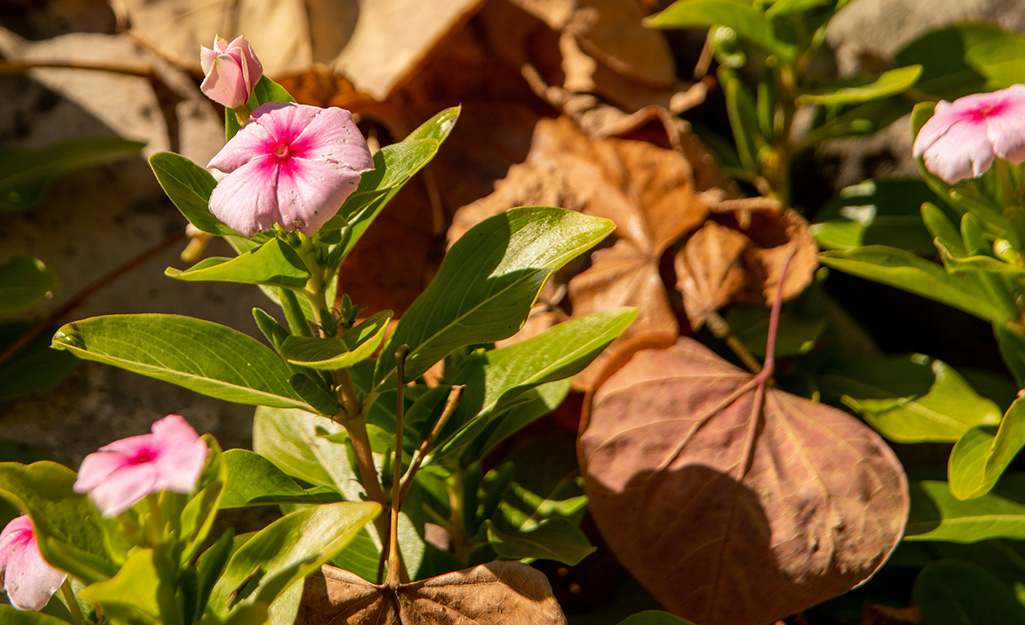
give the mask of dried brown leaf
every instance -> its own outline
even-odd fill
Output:
[[[727,304],[745,284],[745,273],[741,257],[751,240],[739,232],[709,220],[692,236],[673,258],[677,281],[676,288],[682,295],[684,307],[692,330],[696,331],[703,326],[709,315]]]
[[[566,620],[544,575],[529,566],[516,562],[494,562],[391,588],[386,585],[372,584],[349,572],[325,565],[320,573],[306,578],[301,604],[295,620],[295,625],[523,625],[564,625]]]
[[[921,610],[916,606],[898,608],[865,602],[863,609],[861,625],[917,625],[921,620]]]
[[[589,398],[578,449],[591,511],[605,539],[623,564],[669,609],[702,625],[764,625],[847,591],[869,577],[882,564],[900,539],[909,508],[907,481],[898,459],[877,434],[846,413],[767,387],[765,380],[737,369],[691,339],[682,338],[673,344],[665,336],[658,340],[636,340],[615,355],[598,390]]]

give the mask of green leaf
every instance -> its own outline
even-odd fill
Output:
[[[56,274],[37,258],[27,255],[18,255],[9,261],[0,265],[0,315],[6,315],[26,309],[44,299],[57,288],[58,280]]]
[[[1025,37],[1004,30],[993,24],[978,22],[964,22],[929,32],[908,44],[894,55],[894,62],[900,66],[920,64],[924,69],[915,89],[949,101],[972,93],[994,91],[1025,82]]]
[[[827,7],[831,4],[831,0],[775,0],[765,10],[765,16],[770,19],[774,20],[783,17],[793,15],[797,13],[804,12],[822,7]]]
[[[576,442],[572,433],[556,432],[530,442],[516,449],[503,459],[515,467],[513,482],[504,492],[498,510],[503,527],[527,530],[537,526],[543,520],[553,518],[564,518],[579,524],[585,511],[587,502],[575,456]]]
[[[572,385],[572,380],[568,378],[542,385],[521,397],[519,401],[504,411],[493,414],[477,437],[473,439],[466,438],[467,443],[462,453],[464,459],[471,457],[479,459],[508,437],[542,417],[551,413],[561,405],[570,392]]]
[[[923,259],[909,252],[884,246],[872,245],[850,250],[821,252],[819,256],[821,262],[828,266],[857,276],[886,284],[948,305],[991,322],[1002,324],[1008,321],[1002,306],[991,301],[983,289],[963,276],[947,274],[938,264]]]
[[[263,104],[271,102],[295,102],[294,98],[280,85],[263,74],[254,89],[247,103],[248,110],[254,110]],[[230,141],[241,127],[234,109],[225,109],[225,118],[226,141]]]
[[[797,53],[796,46],[778,39],[774,32],[772,23],[762,12],[755,8],[746,0],[685,0],[676,2],[663,11],[646,19],[645,23],[649,26],[660,28],[684,28],[724,26],[734,30],[738,36],[787,62],[793,61]]]
[[[292,373],[276,354],[254,339],[228,327],[202,320],[174,315],[147,314],[101,316],[74,322],[60,328],[53,338],[53,347],[67,350],[82,359],[98,361],[178,385],[208,396],[238,403],[304,409],[310,408],[297,397],[287,382]]]
[[[209,607],[216,614],[224,615],[234,608],[232,593],[240,589],[234,598],[246,605],[268,604],[293,583],[313,572],[347,545],[363,527],[380,513],[380,504],[368,502],[341,502],[315,506],[290,513],[265,528],[252,537],[233,554],[211,594]]]
[[[844,360],[842,365],[816,378],[825,397],[838,398],[846,405],[866,419],[870,425],[890,440],[901,443],[954,442],[975,426],[999,424],[1002,410],[992,401],[979,395],[956,370],[943,362],[920,355],[884,357],[852,357]]]
[[[161,187],[174,204],[188,221],[199,230],[212,234],[226,236],[231,235],[242,237],[211,214],[208,205],[210,196],[217,182],[210,172],[180,155],[168,152],[159,152],[149,158],[150,165]]]
[[[910,251],[928,253],[933,251],[932,238],[923,223],[919,208],[923,203],[936,200],[936,196],[922,181],[917,179],[876,181],[871,179],[841,190],[838,196],[825,205],[816,215],[810,230],[819,246],[826,249],[848,249],[866,245],[886,245]]]
[[[240,283],[284,287],[297,289],[305,287],[310,277],[309,271],[295,250],[275,238],[253,250],[245,252],[234,258],[215,257],[207,258],[188,269],[183,271],[173,268],[166,268],[165,275],[179,280],[192,282],[207,281]]]
[[[552,273],[605,237],[615,227],[611,221],[553,208],[534,207],[513,209],[484,221],[463,235],[448,252],[434,280],[409,308],[382,349],[374,374],[374,385],[377,390],[395,383],[395,347],[406,343],[411,348],[405,371],[408,379],[415,379],[453,350],[466,345],[496,341],[510,336],[521,328],[541,287]]]
[[[110,560],[106,551],[99,512],[90,504],[85,495],[75,494],[72,488],[77,476],[68,468],[49,461],[40,461],[27,466],[10,462],[0,463],[0,495],[31,517],[40,549],[45,559],[53,565],[88,583],[105,580],[117,573],[117,566]]]
[[[994,324],[993,330],[1002,358],[1016,380],[1025,380],[1025,338],[1018,333],[1007,328],[1002,325]]]
[[[566,519],[556,518],[541,522],[538,526],[528,531],[503,531],[490,521],[485,522],[486,534],[490,545],[501,558],[512,560],[531,558],[553,560],[572,566],[576,565],[596,549],[576,525]]]
[[[1025,489],[1025,473],[1007,473],[999,485],[990,492],[970,500],[962,500],[954,497],[947,482],[939,481],[912,481],[910,485],[911,506],[904,539],[911,541],[945,541],[959,543],[971,543],[1000,538],[1025,540],[1025,501],[1021,498]]]
[[[224,453],[228,478],[223,498],[220,504],[222,509],[261,505],[291,503],[300,504],[337,502],[341,499],[334,489],[321,486],[306,489],[300,486],[290,477],[270,461],[256,453],[240,449],[232,449]]]
[[[79,592],[80,597],[100,606],[105,614],[116,622],[140,624],[182,623],[181,609],[176,598],[176,571],[155,549],[141,549],[130,555],[116,575],[108,580],[92,584]]]
[[[8,361],[0,365],[0,404],[18,397],[53,390],[71,371],[78,361],[72,355],[50,348],[50,336],[45,331],[23,347]],[[0,325],[0,351],[9,346],[31,328],[33,324],[26,320],[16,320]]]
[[[289,384],[299,397],[313,408],[319,414],[329,416],[338,415],[340,406],[336,392],[328,386],[328,384],[315,373],[301,371],[296,373],[289,378]]]
[[[231,555],[234,545],[234,530],[229,528],[224,534],[199,557],[196,563],[197,580],[196,589],[196,604],[193,616],[194,621],[199,621],[203,615],[211,592],[217,580],[223,571]]]
[[[196,486],[196,492],[189,499],[180,515],[182,547],[181,563],[190,562],[198,553],[211,530],[222,499],[227,478],[227,469],[220,446],[210,434],[202,436],[209,449],[208,457]],[[162,493],[161,497],[174,497],[173,493]]]
[[[670,613],[656,610],[645,610],[632,615],[621,621],[616,625],[695,625],[690,621],[686,620]]]
[[[998,578],[978,566],[955,560],[943,560],[925,567],[915,581],[912,593],[912,603],[921,609],[921,623],[932,625],[989,625],[997,623],[1025,623],[1025,606],[1019,603],[1013,591]]]
[[[959,499],[972,499],[990,491],[1010,463],[1025,444],[1025,399],[1016,399],[1005,414],[998,428],[986,425],[974,427],[966,432],[955,445],[950,457],[948,477],[952,494]]]
[[[862,103],[902,93],[915,84],[922,73],[922,68],[919,64],[887,71],[877,76],[860,76],[841,79],[829,85],[801,94],[797,98],[798,104],[835,105],[845,105]]]
[[[360,501],[364,493],[358,478],[349,461],[345,446],[328,441],[325,437],[344,431],[342,427],[329,419],[298,410],[287,410],[259,407],[254,415],[253,432],[253,449],[288,475],[301,479],[306,483],[331,489],[341,494],[344,499],[350,501]]]
[[[380,311],[348,330],[342,337],[328,339],[313,337],[287,337],[282,346],[282,355],[291,363],[319,370],[336,370],[349,367],[360,361],[371,357],[384,339],[385,331],[393,313],[389,311]]]
[[[718,76],[727,104],[727,112],[738,155],[743,166],[748,172],[759,172],[758,149],[767,142],[760,132],[755,101],[736,72],[723,64],[717,70]]]
[[[135,154],[144,147],[145,143],[127,140],[117,136],[91,136],[68,139],[38,148],[28,148],[8,145],[0,147],[0,212],[7,211],[26,212],[37,204],[50,184],[60,176],[75,170],[120,160]]]
[[[0,621],[7,625],[67,625],[68,622],[59,618],[38,612],[19,610],[7,605],[0,605]]]
[[[342,228],[341,241],[332,251],[331,262],[337,266],[349,253],[384,207],[411,177],[430,161],[451,132],[461,112],[461,107],[453,107],[440,112],[415,130],[401,142],[384,148],[374,155],[375,169],[363,175],[356,192],[348,198],[337,215],[321,229],[321,233],[330,234],[332,230]]]
[[[825,111],[824,119],[793,147],[793,153],[797,153],[814,146],[828,139],[849,136],[859,136],[875,133],[908,113],[912,107],[908,100],[897,96],[893,96],[870,101],[850,107],[840,107],[838,111],[831,110]]]

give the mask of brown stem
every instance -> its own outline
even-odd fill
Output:
[[[451,389],[442,414],[427,437],[413,454],[410,464],[402,478],[399,494],[399,506],[403,501],[428,450],[454,412],[458,404],[465,385],[455,385]]]
[[[706,325],[715,337],[726,342],[727,346],[731,349],[750,371],[754,373],[759,373],[762,369],[761,365],[732,333],[728,323],[719,314],[712,312],[706,320]]]
[[[145,64],[134,64],[114,63],[107,61],[67,60],[63,61],[31,61],[27,62],[9,61],[0,61],[0,74],[15,73],[24,73],[33,69],[67,69],[105,71],[111,73],[141,77],[157,80],[158,78],[153,68]]]
[[[87,299],[136,267],[159,255],[168,249],[182,243],[187,238],[183,229],[181,232],[161,242],[129,260],[112,271],[93,282],[75,294],[71,299],[55,312],[38,322],[21,335],[0,352],[0,366],[11,360],[14,356],[41,334],[58,323],[65,316]]]
[[[395,589],[400,581],[399,569],[402,563],[397,538],[399,509],[401,504],[399,495],[404,423],[404,390],[405,386],[404,371],[405,360],[409,353],[409,345],[402,345],[397,349],[395,354],[397,370],[395,444],[395,448],[392,474],[390,527],[388,557],[388,567],[386,584]]]

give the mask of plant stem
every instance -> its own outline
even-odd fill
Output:
[[[399,571],[401,564],[401,556],[397,542],[398,524],[398,516],[401,503],[400,498],[400,480],[404,424],[404,390],[405,386],[404,371],[404,364],[409,352],[409,346],[404,344],[397,349],[395,354],[397,370],[396,407],[395,448],[392,472],[390,528],[388,558],[388,567],[386,584],[393,588],[397,587],[400,581]]]
[[[70,580],[66,577],[60,587],[61,592],[72,618],[73,625],[83,625],[84,619],[81,608],[70,584]]]
[[[762,370],[762,366],[732,333],[729,324],[721,316],[716,313],[711,313],[706,321],[706,325],[716,338],[725,341],[727,345],[744,364],[751,371],[757,374]]]
[[[458,404],[465,385],[455,385],[451,389],[441,416],[435,424],[427,437],[413,454],[410,464],[402,478],[401,486],[399,494],[399,504],[403,501],[429,449],[454,412]]]
[[[294,291],[287,288],[280,288],[278,291],[281,304],[286,320],[293,335],[306,337],[313,336],[301,307]]]

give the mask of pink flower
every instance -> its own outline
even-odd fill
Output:
[[[229,173],[213,190],[209,204],[212,213],[231,228],[249,237],[278,223],[287,230],[299,230],[311,236],[339,210],[343,202],[357,187],[362,174],[375,168],[369,149],[348,111],[338,108],[322,108],[291,103],[267,103],[254,110],[249,120],[209,163],[208,167]]]
[[[988,170],[996,156],[1016,165],[1025,161],[1025,85],[1014,85],[1009,88],[991,93],[970,95],[951,102],[941,101],[937,103],[934,114],[921,129],[914,144],[913,153],[916,158],[923,156],[926,168],[949,184],[953,184],[961,180],[980,176]]]
[[[66,574],[53,568],[43,559],[38,546],[32,522],[28,516],[23,515],[11,521],[0,533],[0,578],[12,606],[22,610],[41,610],[64,581]]]
[[[262,65],[255,56],[249,43],[241,36],[230,42],[215,35],[213,49],[201,47],[201,67],[206,76],[200,87],[202,92],[217,103],[229,108],[236,108],[247,103],[253,89],[263,75]]]
[[[131,437],[116,441],[87,456],[83,461],[73,488],[76,493],[89,492],[93,502],[106,518],[117,516],[148,495],[165,490],[187,494],[194,490],[204,466],[209,449],[206,444],[180,415],[169,415],[153,424],[150,434]]]

